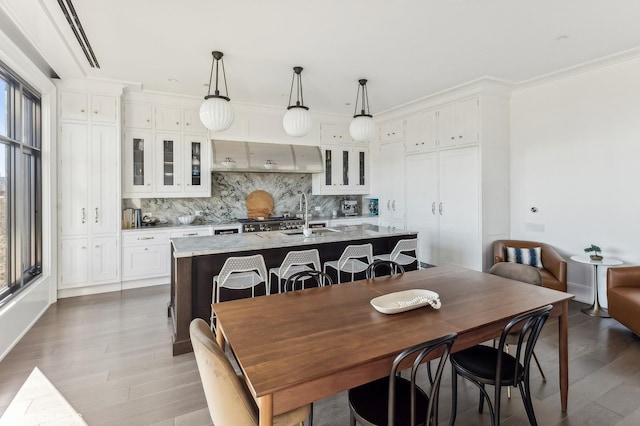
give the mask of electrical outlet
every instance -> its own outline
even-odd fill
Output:
[[[321,211],[321,207],[319,206],[315,206],[314,209],[316,211]]]

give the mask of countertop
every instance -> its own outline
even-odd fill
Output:
[[[361,225],[337,226],[326,229],[322,228],[315,230],[311,237],[306,238],[299,234],[289,234],[293,231],[277,231],[209,236],[176,238],[171,240],[174,251],[174,257],[178,258],[253,250],[261,250],[282,247],[312,245],[348,241],[367,240],[392,236],[415,235],[416,231],[409,231],[388,227],[380,227],[376,225],[365,224]]]

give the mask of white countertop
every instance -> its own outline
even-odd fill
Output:
[[[326,229],[322,228],[315,230],[311,237],[306,238],[302,235],[292,235],[285,233],[288,231],[276,231],[210,236],[176,238],[171,240],[175,258],[255,250],[261,250],[281,247],[300,246],[359,240],[367,240],[392,236],[415,235],[416,231],[407,231],[389,227],[380,227],[376,225],[364,224],[366,225],[337,226]],[[334,228],[337,232],[329,230]]]

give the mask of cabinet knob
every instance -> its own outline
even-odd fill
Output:
[[[176,125],[179,125],[180,123],[181,122],[176,122]]]
[[[187,126],[188,126],[191,124],[188,122],[184,124]]]
[[[97,245],[93,248],[98,249],[101,247],[98,245]]]
[[[459,138],[463,138],[463,136],[461,135],[459,136],[457,137]]]
[[[150,119],[146,119],[146,122],[150,122]]]
[[[148,251],[149,250],[146,246],[144,249],[144,251]]]
[[[451,138],[452,140],[455,139],[455,136],[452,136]]]
[[[94,114],[98,114],[98,111],[96,110],[94,110]]]
[[[80,109],[80,112],[84,113],[86,111],[84,109]]]

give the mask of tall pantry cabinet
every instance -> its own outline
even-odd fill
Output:
[[[57,156],[58,175],[59,269],[58,292],[62,295],[73,295],[120,289],[120,206],[121,202],[120,179],[120,101],[123,86],[106,84],[90,84],[83,82],[66,81],[58,84],[58,133]]]
[[[492,264],[492,241],[508,237],[509,228],[509,193],[508,92],[501,87],[487,84],[443,97],[438,97],[413,105],[411,109],[404,111],[406,156],[404,160],[406,209],[406,229],[418,231],[419,237],[418,255],[421,262],[433,265],[454,264],[477,270],[487,270]]]

